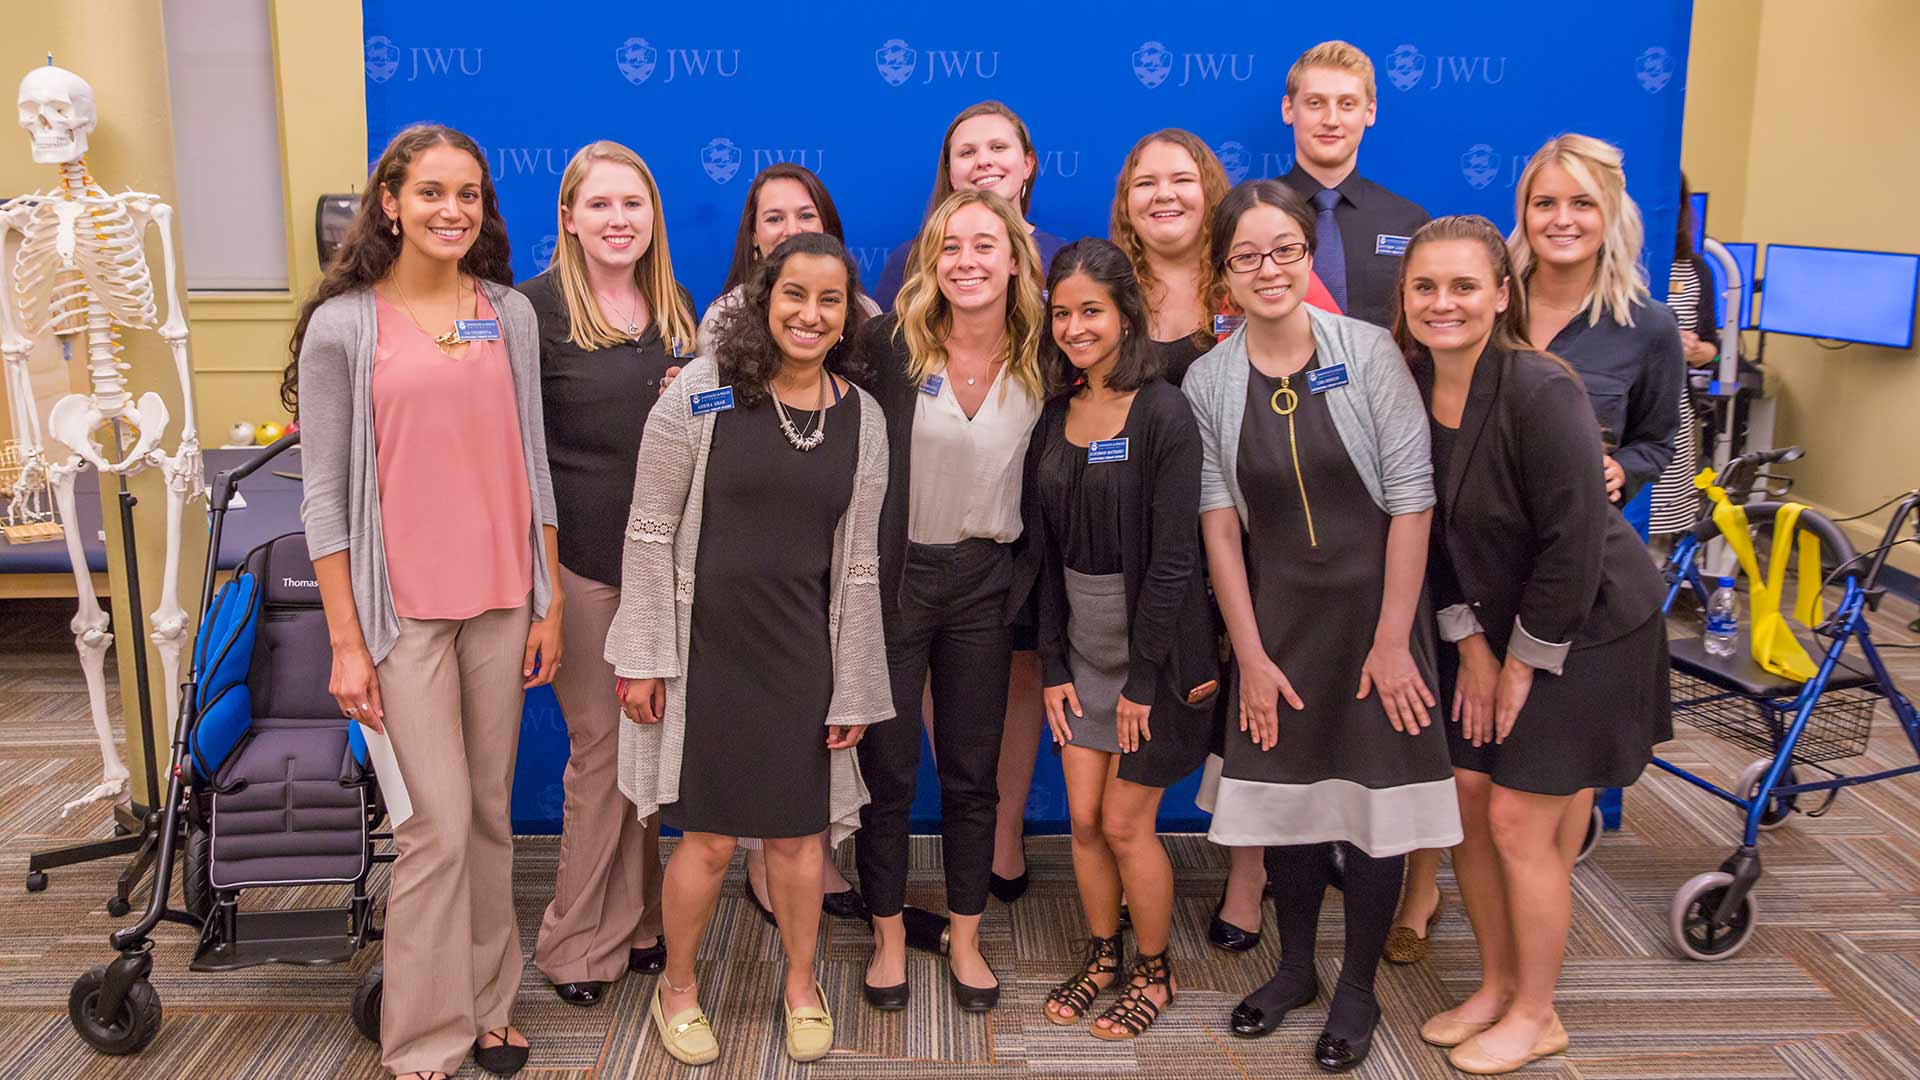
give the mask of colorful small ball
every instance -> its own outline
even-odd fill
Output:
[[[285,433],[282,424],[272,422],[268,422],[257,426],[255,434],[255,443],[262,446],[269,445],[279,439]]]
[[[229,443],[239,445],[253,445],[256,434],[255,426],[250,422],[241,421],[232,425],[229,434]]]

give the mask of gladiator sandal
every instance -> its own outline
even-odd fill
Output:
[[[1117,980],[1121,956],[1121,934],[1105,938],[1094,936],[1089,938],[1087,958],[1081,971],[1055,987],[1047,996],[1046,1018],[1053,1024],[1063,1026],[1074,1024],[1085,1018],[1088,1009],[1101,992]],[[1095,980],[1101,976],[1113,977],[1105,987]]]
[[[1170,1006],[1175,998],[1171,968],[1165,951],[1157,954],[1137,956],[1126,987],[1118,998],[1097,1019],[1107,1021],[1110,1026],[1103,1028],[1097,1022],[1088,1029],[1094,1037],[1109,1041],[1126,1041],[1143,1034],[1157,1019],[1164,1007],[1147,994],[1147,990],[1157,985],[1166,988],[1166,1006]]]

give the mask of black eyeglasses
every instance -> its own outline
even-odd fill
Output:
[[[1277,267],[1297,262],[1307,254],[1308,248],[1304,243],[1284,244],[1265,252],[1244,252],[1232,255],[1225,259],[1226,268],[1236,273],[1252,273],[1259,268],[1263,260],[1271,260]]]

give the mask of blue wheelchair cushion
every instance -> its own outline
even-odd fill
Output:
[[[201,780],[211,780],[253,724],[253,712],[248,680],[259,622],[260,596],[257,577],[243,571],[219,590],[196,639],[195,668],[200,674],[195,703],[196,719],[188,740],[195,771]]]

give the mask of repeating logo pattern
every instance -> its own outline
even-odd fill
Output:
[[[1658,93],[1667,86],[1673,75],[1672,63],[1668,50],[1662,47],[1654,46],[1644,50],[1636,60],[1635,73],[1641,87],[1649,93]]]
[[[364,40],[366,78],[377,84],[386,82],[398,71],[400,60],[400,50],[386,35],[377,35]]]
[[[1147,89],[1156,88],[1166,81],[1173,68],[1173,53],[1160,41],[1146,41],[1131,54],[1132,68],[1136,79]]]
[[[551,265],[559,243],[559,236],[555,234],[546,234],[531,248],[531,255],[537,268],[543,270]]]
[[[884,81],[893,86],[901,86],[911,78],[917,66],[918,52],[901,39],[893,38],[887,40],[876,52],[875,57],[877,70]]]
[[[635,86],[645,84],[658,66],[659,51],[643,37],[628,37],[615,51],[616,65],[623,76]]]
[[[1487,188],[1499,174],[1501,157],[1490,144],[1476,143],[1461,155],[1460,162],[1462,175],[1468,184],[1476,190]]]
[[[1213,148],[1230,183],[1237,184],[1246,178],[1252,166],[1253,155],[1242,142],[1228,140]]]
[[[700,159],[702,167],[711,180],[719,184],[729,183],[740,170],[744,155],[740,147],[729,138],[717,137],[710,140],[701,148]]]
[[[1400,91],[1407,91],[1417,86],[1425,75],[1427,67],[1427,57],[1413,44],[1402,44],[1395,47],[1388,55],[1386,69],[1389,81]]]

